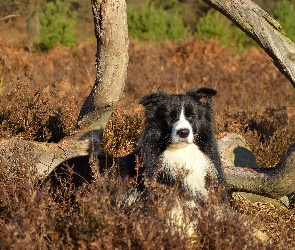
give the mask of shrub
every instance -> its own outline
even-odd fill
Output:
[[[59,44],[69,47],[73,46],[76,39],[75,29],[76,25],[76,16],[77,16],[76,12],[70,10],[70,4],[62,2],[60,0],[56,0],[53,2],[48,2],[46,5],[46,9],[44,13],[40,15],[41,28],[40,29],[40,40],[39,47],[42,49],[51,49],[54,45]]]
[[[57,142],[59,141],[68,134],[62,109],[60,107],[54,108],[48,106],[49,99],[45,97],[43,93],[39,90],[32,96],[32,85],[29,83],[20,81],[20,85],[11,84],[14,86],[0,94],[3,103],[0,104],[0,136],[2,137],[6,136],[13,137],[20,137],[27,140],[32,140],[42,142]]]
[[[135,9],[132,5],[128,7],[127,11],[129,31],[129,35],[134,38],[141,40],[148,40],[154,42],[160,42],[166,40],[180,41],[185,38],[188,33],[188,29],[184,26],[182,18],[177,13],[173,13],[168,11],[161,7],[157,8],[152,4],[148,4],[141,8],[139,12]]]
[[[252,46],[256,43],[241,30],[237,27],[228,19],[224,16],[218,12],[214,11],[215,12],[208,11],[205,16],[199,18],[198,22],[196,26],[196,31],[195,35],[199,38],[206,40],[213,38],[220,40],[221,44],[225,46],[230,46],[234,45],[238,51],[243,48],[247,48]]]
[[[217,12],[208,12],[205,16],[200,18],[196,26],[196,36],[201,38],[205,40],[207,40],[211,38],[217,38],[220,40],[222,44],[227,44],[230,38],[230,24],[227,20],[227,18]]]
[[[295,4],[290,1],[286,0],[281,0],[283,1],[278,1],[275,5],[272,13],[274,17],[282,26],[286,34],[291,40],[295,42]]]

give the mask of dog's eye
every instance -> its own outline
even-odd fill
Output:
[[[195,118],[195,115],[192,115],[188,116],[188,121],[191,121],[195,120],[196,116]]]
[[[167,122],[171,122],[175,121],[177,117],[177,113],[174,111],[171,112],[166,114],[166,120]]]
[[[169,122],[175,121],[174,120],[175,118],[171,116],[167,116],[169,117],[166,117],[166,121]]]

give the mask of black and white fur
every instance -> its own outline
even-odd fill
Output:
[[[187,192],[198,198],[204,199],[208,198],[208,185],[225,186],[224,175],[212,127],[212,99],[216,92],[215,90],[207,88],[200,88],[202,89],[188,91],[185,95],[173,95],[162,92],[153,93],[143,97],[140,102],[145,108],[146,121],[142,135],[139,141],[139,147],[142,151],[144,155],[144,173],[146,181],[154,179],[158,182],[168,185],[172,185],[178,183],[183,191]]]

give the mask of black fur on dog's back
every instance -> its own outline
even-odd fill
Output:
[[[103,174],[107,171],[109,171],[113,168],[112,174],[114,173],[118,176],[125,178],[134,178],[139,175],[138,171],[135,167],[136,161],[136,154],[132,153],[126,156],[122,157],[115,157],[107,155],[103,153],[93,157],[95,157],[97,161],[92,163],[93,159],[89,156],[79,156],[71,158],[59,164],[47,177],[45,182],[50,181],[51,185],[53,189],[60,188],[62,182],[72,185],[72,187],[76,189],[80,187],[84,183],[91,183],[94,179],[93,167],[98,167],[97,171],[101,174]]]

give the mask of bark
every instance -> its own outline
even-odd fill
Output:
[[[77,123],[77,129],[83,130],[83,133],[90,134],[94,131],[96,131],[99,137],[106,124],[115,107],[121,98],[124,89],[127,72],[127,67],[129,58],[128,49],[129,49],[126,5],[123,1],[104,1],[98,6],[97,1],[92,0],[93,12],[94,18],[95,34],[97,41],[97,48],[96,61],[97,73],[95,83],[91,92],[84,104],[79,115]],[[105,116],[101,117],[103,113]]]
[[[295,44],[288,38],[285,35],[280,24],[267,13],[250,0],[202,0],[229,18],[240,28],[259,44],[272,59],[275,65],[281,72],[292,84],[295,88]]]

